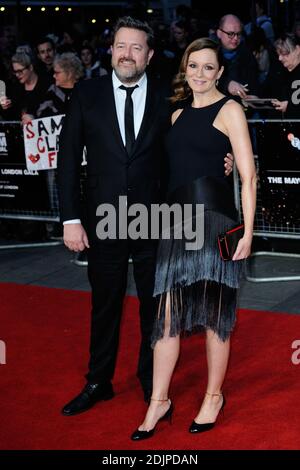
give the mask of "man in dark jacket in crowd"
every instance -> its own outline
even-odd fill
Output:
[[[239,18],[233,15],[225,15],[220,21],[217,31],[217,35],[221,43],[225,69],[221,77],[219,84],[219,89],[226,94],[230,94],[240,98],[247,98],[248,95],[258,95],[258,68],[255,59],[253,55],[244,42],[241,41],[243,27]]]

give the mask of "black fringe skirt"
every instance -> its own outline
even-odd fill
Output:
[[[166,305],[169,297],[170,319],[170,336],[174,337],[180,334],[190,334],[208,329],[212,330],[224,341],[229,338],[234,326],[236,319],[237,290],[244,273],[245,261],[223,261],[218,250],[217,238],[219,234],[231,228],[237,224],[236,211],[228,210],[226,214],[216,211],[217,206],[214,201],[214,210],[208,208],[213,205],[202,199],[202,203],[206,202],[204,216],[204,243],[201,249],[193,250],[186,250],[186,240],[184,236],[180,239],[174,238],[174,229],[171,229],[171,235],[169,239],[161,239],[158,247],[154,294],[158,299],[158,313],[155,320],[152,338],[152,346],[164,336],[165,326]]]

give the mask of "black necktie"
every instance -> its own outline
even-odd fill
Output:
[[[125,139],[126,145],[125,143],[126,150],[128,155],[130,155],[135,141],[134,124],[134,116],[133,107],[132,94],[134,90],[139,86],[129,87],[125,87],[123,84],[120,89],[126,90],[125,113],[124,112],[125,134]]]

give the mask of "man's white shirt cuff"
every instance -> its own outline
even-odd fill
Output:
[[[74,219],[70,220],[67,220],[63,222],[63,225],[74,224],[81,224],[81,220],[79,219]]]

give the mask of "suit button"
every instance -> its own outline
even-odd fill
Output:
[[[130,188],[129,186],[127,189],[127,192],[131,192],[132,190],[131,186]]]

